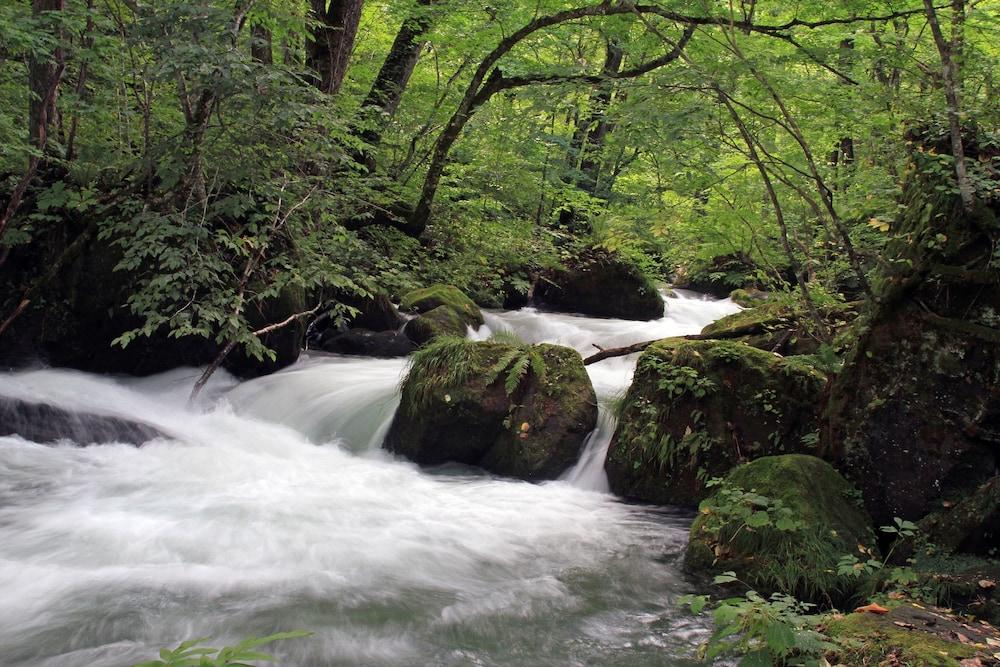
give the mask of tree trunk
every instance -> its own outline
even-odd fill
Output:
[[[431,26],[431,18],[425,10],[419,10],[416,14],[407,18],[399,29],[391,48],[367,96],[362,104],[363,113],[376,116],[370,119],[371,125],[361,136],[371,148],[377,147],[381,140],[384,121],[394,115],[425,43],[424,36]],[[358,158],[373,172],[375,167],[374,157],[367,151]],[[430,7],[432,0],[418,0],[419,6]]]
[[[313,18],[319,23],[313,28],[311,37],[307,45],[307,65],[315,72],[317,88],[326,93],[331,94],[338,92],[345,77],[350,57],[354,46],[361,15],[363,0],[311,0]]]
[[[61,76],[63,56],[62,48],[58,46],[50,58],[40,59],[32,57],[28,63],[29,98],[28,113],[29,139],[33,146],[42,148],[42,137],[46,136],[49,125],[56,122],[58,91],[56,79],[57,73]],[[66,0],[32,0],[32,15],[37,19],[47,12],[60,12],[64,10]],[[61,42],[61,29],[57,38]]]
[[[253,26],[251,33],[251,42],[250,46],[251,58],[256,62],[268,65],[273,64],[272,36],[270,30],[264,26],[259,24]]]
[[[605,76],[610,77],[607,81],[596,87],[591,97],[589,115],[584,131],[586,137],[581,148],[580,163],[581,180],[579,186],[585,191],[593,195],[598,193],[601,164],[601,155],[605,139],[612,129],[607,117],[607,111],[611,104],[614,92],[614,82],[612,78],[620,72],[623,61],[624,51],[618,43],[609,40],[606,49],[606,57],[602,72]]]

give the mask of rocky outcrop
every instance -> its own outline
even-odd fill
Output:
[[[1000,556],[1000,474],[977,487],[973,486],[960,499],[953,501],[943,501],[938,509],[922,519],[919,524],[921,532],[932,544],[949,550],[965,552],[996,558]]]
[[[439,338],[415,354],[409,374],[403,384],[401,402],[385,440],[385,448],[420,464],[431,465],[453,462],[479,466],[493,473],[530,480],[554,479],[577,460],[583,442],[596,423],[597,410],[595,394],[579,354],[570,348],[552,345],[529,345],[494,341],[476,342],[447,337]]]
[[[737,342],[667,339],[650,345],[639,359],[633,382],[623,401],[618,425],[605,466],[613,491],[628,498],[661,504],[695,505],[706,495],[706,481],[724,475],[737,463],[771,454],[815,451],[818,435],[817,413],[825,379],[821,373],[795,358],[784,358]]]
[[[541,306],[557,311],[634,320],[651,320],[663,317],[664,309],[663,300],[652,281],[636,267],[614,254],[606,251],[591,249],[573,260],[566,269],[549,272],[536,286],[534,293],[534,301]]]
[[[412,353],[416,348],[415,343],[402,332],[394,331],[372,331],[365,329],[350,329],[342,332],[334,332],[328,335],[324,335],[317,347],[324,351],[336,354],[366,356],[386,358],[403,357]]]
[[[837,576],[837,562],[845,555],[867,556],[869,552],[859,553],[859,545],[874,552],[876,548],[871,519],[857,502],[856,491],[831,465],[814,456],[794,455],[764,457],[733,469],[717,487],[713,495],[701,503],[699,514],[690,530],[690,540],[685,555],[685,568],[692,572],[707,573],[735,572],[738,579],[761,593],[782,592],[809,600],[824,601],[849,595],[857,584],[857,578]]]
[[[39,267],[51,266],[65,256],[65,263],[23,313],[4,334],[0,346],[0,364],[15,367],[37,360],[53,365],[93,372],[148,375],[183,366],[200,366],[210,363],[220,351],[216,341],[199,336],[174,337],[161,330],[149,336],[137,336],[125,348],[111,343],[125,332],[143,327],[143,320],[133,314],[127,304],[139,277],[138,271],[116,270],[122,255],[111,239],[100,238],[90,229],[81,229],[69,219],[44,233],[36,242],[13,253],[4,268],[5,274],[25,278],[26,284],[0,281],[0,308],[5,317],[15,309],[27,284],[34,282]],[[227,357],[225,368],[239,375],[247,377],[268,373],[296,361],[302,344],[303,324],[295,323],[265,336],[263,342],[276,353],[276,360],[248,358],[236,351]],[[279,296],[257,307],[250,307],[245,314],[248,320],[261,326],[280,321],[307,309],[303,290],[288,286]]]
[[[1000,269],[994,252],[1000,242],[1000,203],[978,200],[972,210],[965,211],[952,185],[953,174],[936,157],[948,144],[946,139],[939,146],[920,138],[925,145],[913,153],[901,215],[891,226],[885,264],[874,283],[878,299],[830,392],[826,446],[840,459],[842,466],[863,491],[867,506],[878,523],[889,523],[894,516],[915,521],[995,476],[1000,458]],[[983,152],[970,135],[967,148],[970,163],[996,154]]]
[[[0,396],[0,436],[16,435],[30,441],[45,444],[67,441],[77,445],[116,443],[139,445],[157,438],[165,437],[157,428],[144,423],[118,417],[71,411],[44,403],[31,402],[9,397]]]
[[[758,276],[761,270],[745,252],[717,256],[709,260],[695,262],[678,268],[673,280],[674,287],[690,290],[711,295],[721,299],[727,297],[734,290],[744,288],[762,288]],[[794,276],[789,280],[783,276],[789,284],[794,284]]]
[[[404,311],[419,314],[407,323],[403,331],[416,345],[423,345],[436,338],[446,336],[464,337],[469,327],[477,328],[484,323],[482,312],[476,304],[457,288],[449,285],[435,285],[430,287],[413,291],[405,295],[401,302],[401,307]]]

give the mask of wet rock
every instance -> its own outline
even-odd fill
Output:
[[[493,473],[529,480],[554,479],[577,460],[583,441],[596,424],[597,408],[595,394],[579,354],[570,348],[553,345],[518,345],[493,341],[474,342],[456,338],[440,338],[415,354],[409,375],[403,385],[401,403],[385,440],[385,448],[421,464],[432,465],[453,462],[479,466]]]
[[[919,524],[921,532],[931,543],[949,550],[971,553],[1000,559],[1000,474],[978,487],[972,487],[960,499],[953,501],[943,501],[938,509],[922,519]]]
[[[614,254],[604,251],[592,249],[580,255],[565,269],[551,272],[538,283],[534,292],[534,301],[544,307],[557,311],[634,320],[651,320],[663,317],[664,305],[662,298],[651,280],[636,267]]]
[[[702,331],[701,335],[723,340],[737,340],[762,350],[779,352],[788,355],[805,355],[817,353],[822,345],[814,320],[801,306],[774,301],[760,304],[739,312],[728,315],[706,326]],[[819,308],[819,313],[826,329],[836,336],[846,331],[857,318],[859,304],[839,304]]]
[[[0,436],[16,435],[30,441],[45,444],[66,440],[78,445],[109,443],[120,443],[140,445],[153,439],[167,437],[153,426],[137,421],[110,416],[71,411],[43,403],[31,402],[9,397],[0,396]]]
[[[819,436],[817,415],[826,377],[795,357],[785,358],[733,341],[691,341],[680,338],[659,341],[648,348],[639,359],[633,382],[625,396],[605,467],[613,491],[628,498],[660,504],[696,505],[706,494],[706,481],[723,475],[739,462],[773,454],[815,451]]]
[[[791,454],[764,457],[733,469],[710,498],[701,503],[699,514],[692,526],[685,558],[685,569],[699,573],[735,572],[740,581],[763,593],[782,592],[807,600],[822,601],[850,596],[858,584],[857,578],[837,576],[837,562],[844,555],[869,556],[858,552],[859,544],[876,551],[871,518],[859,504],[856,490],[829,464],[813,456]]]
[[[318,343],[318,348],[328,352],[338,354],[367,356],[389,358],[407,356],[416,349],[414,342],[401,332],[395,331],[371,331],[364,329],[352,329],[324,335]]]

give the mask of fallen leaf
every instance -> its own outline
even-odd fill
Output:
[[[909,629],[916,629],[916,626],[912,624],[900,621],[894,621],[894,625],[904,628]]]
[[[957,632],[952,632],[958,641],[964,644],[968,644],[972,643],[970,639],[965,635],[961,633]]]
[[[858,607],[854,610],[857,613],[862,613],[885,614],[889,613],[889,610],[875,603],[872,603],[864,606]]]
[[[982,661],[978,658],[968,658],[963,660],[959,663],[961,667],[983,667]]]
[[[983,579],[978,582],[979,587],[987,590],[992,589],[996,587],[996,582],[993,580],[987,579]]]
[[[1000,647],[1000,640],[990,637],[986,638],[986,642],[989,646],[996,647]]]

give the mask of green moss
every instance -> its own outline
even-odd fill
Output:
[[[418,345],[422,345],[434,339],[448,336],[464,338],[469,324],[465,318],[449,306],[440,306],[420,315],[408,322],[404,330],[405,334]]]
[[[898,665],[928,667],[960,667],[961,660],[977,656],[977,648],[954,641],[949,641],[937,635],[920,630],[895,625],[897,612],[887,616],[865,613],[854,613],[832,621],[827,625],[827,633],[845,648],[837,655],[837,662],[849,665]],[[909,621],[901,620],[897,622],[915,625]]]
[[[494,473],[535,480],[555,478],[575,462],[584,439],[596,424],[596,398],[581,356],[573,349],[552,345],[529,345],[498,341],[472,341],[448,337],[435,340],[413,356],[413,363],[402,388],[401,404],[386,439],[386,447],[420,463],[437,464],[452,461],[478,465]]]
[[[735,571],[741,580],[763,592],[781,592],[820,602],[844,599],[852,594],[858,580],[837,576],[837,562],[843,555],[858,554],[858,544],[875,549],[875,540],[869,516],[855,504],[853,487],[829,464],[813,456],[792,454],[764,457],[733,469],[716,492],[701,504],[699,514],[691,529],[691,537],[685,564],[692,571]],[[747,524],[746,511],[766,513],[767,522],[755,527]]]
[[[771,295],[756,289],[745,289],[742,288],[731,291],[729,298],[738,305],[745,308],[751,308],[762,305],[768,301]]]
[[[606,465],[614,492],[631,498],[666,504],[694,505],[705,496],[705,481],[725,474],[737,463],[770,454],[809,451],[814,444],[819,396],[826,382],[823,374],[793,358],[785,358],[733,341],[689,341],[685,339],[667,339],[650,345],[638,362],[634,380],[623,401],[619,423]]]
[[[406,312],[427,313],[442,306],[448,306],[461,316],[468,323],[474,326],[478,326],[484,323],[482,314],[478,306],[467,296],[454,286],[437,284],[426,288],[415,290],[404,295],[401,301],[401,308]]]

